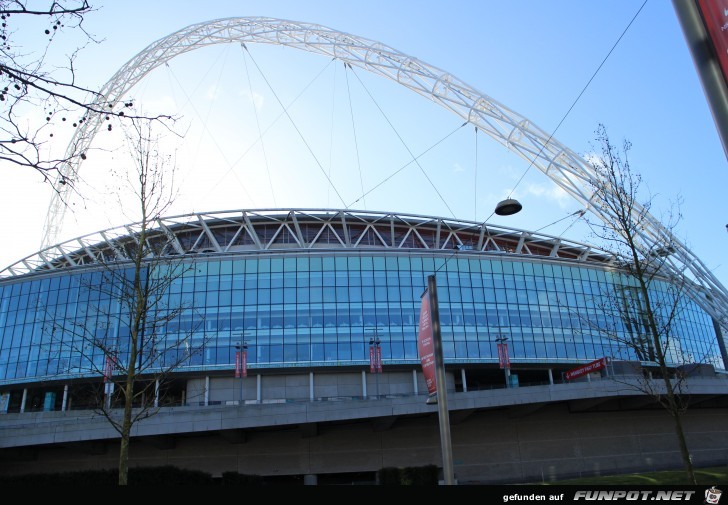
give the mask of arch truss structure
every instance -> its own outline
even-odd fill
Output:
[[[381,43],[313,24],[262,17],[221,19],[192,25],[154,42],[125,64],[101,89],[99,103],[119,104],[129,91],[149,73],[178,55],[212,45],[230,43],[259,43],[287,46],[333,58],[391,80],[451,111],[536,167],[595,215],[608,224],[615,222],[614,217],[592,189],[599,181],[596,173],[588,161],[556,140],[528,119],[465,83],[449,73]],[[642,217],[640,238],[645,250],[665,250],[671,253],[663,259],[667,273],[688,278],[695,288],[697,301],[726,328],[728,328],[728,292],[701,260],[656,219],[649,214]],[[64,214],[69,185],[61,186],[66,191],[53,195],[44,232],[44,248],[55,243]],[[77,129],[68,149],[82,153],[88,148],[104,118],[97,115]],[[66,165],[58,177],[75,180],[80,165]],[[637,216],[643,209],[637,207]]]

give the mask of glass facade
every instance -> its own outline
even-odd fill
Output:
[[[582,262],[437,251],[321,251],[260,253],[190,259],[189,268],[165,290],[157,307],[185,309],[162,328],[164,338],[172,341],[190,336],[189,346],[201,349],[186,358],[181,371],[234,369],[236,347],[243,338],[248,344],[248,362],[251,367],[301,367],[331,365],[359,365],[368,363],[368,341],[376,327],[384,363],[419,363],[416,341],[420,302],[429,275],[436,270],[445,363],[497,363],[496,339],[507,337],[511,363],[574,363],[610,356],[620,359],[645,359],[637,348],[619,343],[639,333],[639,322],[630,317],[616,318],[605,309],[617,293],[628,301],[635,291],[621,275]],[[84,334],[116,339],[122,350],[130,330],[110,315],[124,310],[104,283],[102,271],[87,268],[0,281],[0,384],[51,379],[55,376],[91,375],[89,363],[97,370],[103,367],[103,354],[76,331],[83,327]],[[673,341],[667,356],[672,362],[699,361],[725,369],[711,317],[688,297],[683,296],[669,333]],[[656,283],[651,286],[656,299],[668,298],[668,285]],[[609,328],[614,338],[608,338],[601,329]]]

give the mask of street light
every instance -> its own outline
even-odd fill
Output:
[[[365,328],[364,332],[372,332],[375,334],[369,339],[370,359],[370,373],[375,374],[376,382],[376,396],[379,400],[379,376],[382,372],[381,347],[381,340],[379,337],[379,328],[376,327],[372,328]]]
[[[518,201],[514,199],[509,198],[499,202],[496,207],[494,213],[500,216],[509,216],[517,213],[522,210],[522,204]]]

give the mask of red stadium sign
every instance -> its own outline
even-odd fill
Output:
[[[608,364],[608,358],[604,357],[599,359],[581,366],[575,368],[570,370],[565,373],[565,377],[568,381],[582,376],[605,368]]]

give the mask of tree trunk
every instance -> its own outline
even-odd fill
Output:
[[[681,415],[680,411],[672,412],[673,416],[674,424],[676,435],[678,439],[683,464],[689,480],[689,484],[697,485],[696,479],[690,454],[688,448],[682,424]]]
[[[133,390],[134,382],[133,378],[130,374],[127,378],[125,386],[125,397],[124,412],[122,424],[118,470],[118,484],[121,486],[128,484],[128,465],[129,451],[130,433],[132,425],[131,419],[132,409]]]

